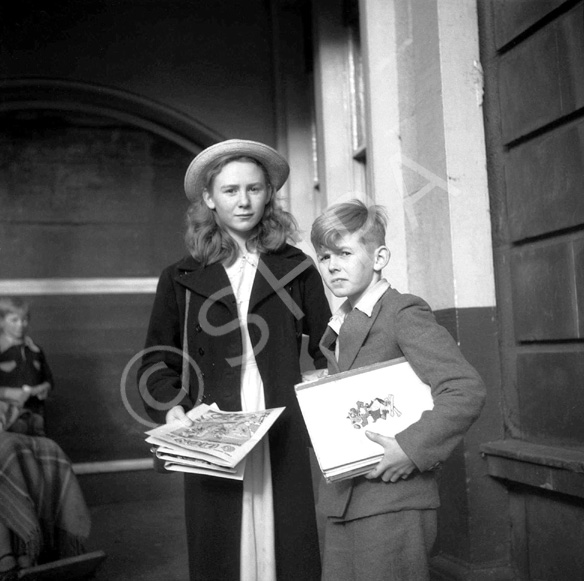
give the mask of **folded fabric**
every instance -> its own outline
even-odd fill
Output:
[[[0,432],[5,431],[11,426],[18,417],[23,408],[12,402],[4,400],[0,400]]]
[[[68,458],[55,441],[42,437],[34,437],[8,432],[0,432],[0,521],[12,531],[17,545],[12,547],[16,554],[27,554],[33,563],[40,563],[81,554],[90,531],[90,516],[78,482]]]

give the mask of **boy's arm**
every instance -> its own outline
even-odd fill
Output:
[[[395,439],[397,444],[420,471],[433,469],[448,457],[481,412],[485,399],[485,387],[477,371],[467,362],[450,333],[436,321],[429,306],[421,299],[410,295],[396,315],[397,329],[397,338],[400,348],[420,379],[431,386],[434,403],[433,409],[422,414],[420,420],[396,435]]]

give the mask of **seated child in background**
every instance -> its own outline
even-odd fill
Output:
[[[385,245],[387,217],[380,206],[366,207],[359,199],[329,207],[312,225],[311,240],[317,253],[319,269],[326,285],[335,296],[348,298],[331,319],[319,346],[328,360],[329,375],[405,356],[420,379],[431,387],[435,408],[424,413],[418,421],[392,438],[366,431],[366,436],[384,448],[383,458],[376,467],[364,476],[329,484],[322,479],[319,493],[318,508],[326,517],[323,563],[323,580],[330,581],[365,579],[374,580],[424,581],[430,578],[428,560],[436,535],[436,509],[440,505],[435,471],[447,458],[479,415],[485,400],[485,387],[478,373],[465,359],[448,331],[437,323],[427,303],[414,295],[398,293],[380,274],[389,261],[390,251]]]
[[[44,402],[53,384],[52,374],[42,350],[35,344],[27,334],[29,318],[29,305],[23,300],[18,298],[0,297],[0,400],[5,411],[4,418],[6,424],[4,428],[10,431],[35,436],[45,436]]]

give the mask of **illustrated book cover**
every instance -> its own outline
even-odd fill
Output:
[[[369,440],[365,434],[366,430],[392,437],[420,419],[423,412],[434,408],[430,387],[421,381],[405,358],[400,358],[297,384],[295,389],[301,411],[307,427],[320,468],[326,480],[332,482],[368,473],[383,457],[383,448],[378,444]]]
[[[164,461],[164,467],[169,470],[210,475],[239,480],[243,479],[246,457],[268,431],[285,408],[284,407],[252,412],[228,412],[219,410],[215,403],[211,406],[202,404],[187,412],[187,416],[194,422],[189,428],[179,421],[159,426],[146,432],[147,437],[145,441],[157,447],[155,453],[157,457]]]

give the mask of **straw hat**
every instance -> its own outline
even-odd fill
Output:
[[[231,139],[210,146],[197,155],[188,167],[185,177],[184,186],[185,192],[190,201],[194,201],[202,196],[208,171],[212,168],[219,159],[225,156],[237,156],[241,155],[253,158],[260,162],[265,168],[276,191],[282,187],[288,178],[290,169],[287,161],[276,150],[262,143],[247,140]]]

